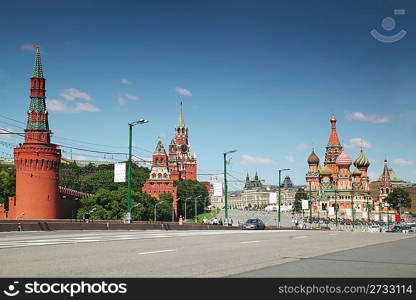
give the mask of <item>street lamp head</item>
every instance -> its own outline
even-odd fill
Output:
[[[136,121],[128,124],[131,126],[135,126],[133,125],[148,123],[149,121],[144,119],[140,119]]]
[[[281,171],[286,171],[291,169],[288,168],[284,168],[284,169],[279,170]]]
[[[228,154],[233,153],[238,151],[234,149],[234,150],[227,151],[225,154]]]

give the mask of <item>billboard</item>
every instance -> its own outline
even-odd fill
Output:
[[[328,207],[328,214],[330,215],[334,215],[335,213],[335,208],[333,207]]]
[[[302,209],[305,210],[309,209],[309,201],[307,200],[302,200]]]
[[[275,192],[270,192],[269,195],[269,204],[277,204],[277,193]]]
[[[215,183],[212,183],[213,187],[213,196],[223,196],[222,183],[217,182],[213,182]]]
[[[124,162],[120,163],[115,163],[114,166],[114,182],[126,182],[126,163]]]

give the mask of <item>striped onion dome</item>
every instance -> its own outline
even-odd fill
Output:
[[[309,165],[314,164],[319,164],[320,161],[318,157],[313,150],[312,152],[308,158],[307,161]]]
[[[368,158],[367,158],[362,150],[361,151],[357,158],[355,159],[354,164],[357,168],[368,168],[370,166],[370,162]]]
[[[352,160],[345,152],[344,150],[337,158],[336,160],[336,164],[339,165],[350,165],[352,164]]]
[[[356,167],[352,173],[352,176],[361,176],[361,171],[357,168]]]
[[[322,168],[319,171],[322,176],[329,176],[334,173],[333,170],[326,166]]]

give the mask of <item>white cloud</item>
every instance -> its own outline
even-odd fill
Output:
[[[87,161],[88,159],[86,156],[78,155],[74,157],[74,160]]]
[[[295,158],[293,156],[289,155],[287,156],[286,156],[283,158],[287,161],[292,163],[295,162]]]
[[[364,113],[360,112],[352,112],[354,113],[349,113],[346,115],[346,119],[348,120],[355,121],[359,121],[377,123],[390,123],[392,118],[391,116],[373,115],[365,115]]]
[[[127,104],[128,100],[134,101],[138,101],[140,98],[139,96],[128,94],[124,94],[126,95],[117,95],[116,98],[117,102],[121,105],[123,105]]]
[[[89,103],[87,103],[75,102],[74,104],[70,104],[64,100],[48,99],[47,101],[46,99],[47,105],[47,109],[50,111],[65,113],[72,113],[91,112],[100,112],[99,108]]]
[[[34,49],[33,45],[29,43],[24,43],[26,44],[22,44],[20,47],[21,50],[26,51],[30,51],[30,52],[34,51]]]
[[[308,144],[306,144],[300,143],[302,144],[298,144],[296,147],[296,150],[299,151],[310,150],[312,149],[312,145]]]
[[[177,93],[183,96],[187,96],[188,97],[192,96],[192,92],[189,90],[184,88],[178,87],[176,87],[175,90]]]
[[[127,102],[127,100],[122,96],[118,95],[116,98],[118,103],[121,105],[125,105]]]
[[[139,100],[139,96],[132,95],[128,94],[125,95],[127,99],[136,101]]]
[[[375,172],[368,172],[367,174],[369,177],[371,182],[372,181],[377,181],[379,178],[380,174],[379,174]]]
[[[2,138],[10,138],[14,135],[13,134],[9,134],[7,133],[13,132],[15,132],[11,129],[7,128],[3,129],[0,129],[0,136]],[[1,134],[2,133],[6,133],[7,134]]]
[[[269,158],[258,157],[252,156],[245,154],[243,154],[242,157],[241,164],[244,165],[277,165],[277,163],[271,159]]]
[[[402,166],[406,166],[413,165],[414,163],[413,161],[409,161],[404,159],[398,158],[396,159],[394,159],[393,162],[394,164]]]
[[[120,82],[125,85],[128,85],[132,83],[128,80],[129,79],[123,78],[119,80],[121,81]]]
[[[69,88],[61,93],[60,96],[69,101],[72,101],[76,99],[83,99],[89,101],[93,99],[87,94],[88,93],[82,92],[74,88]]]
[[[359,148],[367,149],[372,147],[372,145],[367,141],[361,138],[352,138],[349,140],[350,144],[346,144],[343,146],[347,149],[361,149]]]

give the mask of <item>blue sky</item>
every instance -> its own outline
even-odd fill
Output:
[[[127,152],[128,123],[142,117],[151,121],[147,124],[134,127],[135,154],[149,159],[160,135],[166,147],[171,140],[177,120],[180,100],[184,103],[185,120],[189,128],[191,149],[198,157],[198,172],[202,174],[222,172],[222,152],[238,148],[230,164],[231,190],[242,186],[235,178],[243,180],[247,171],[252,175],[257,171],[267,184],[276,184],[278,168],[290,168],[289,174],[296,184],[304,184],[307,158],[313,144],[319,157],[323,157],[330,130],[329,117],[336,114],[339,136],[353,160],[357,155],[361,144],[372,163],[368,171],[372,179],[382,172],[384,158],[402,179],[415,182],[416,110],[416,74],[415,1],[305,1],[20,1],[3,2],[0,14],[1,47],[0,78],[1,115],[24,122],[29,99],[29,83],[33,62],[33,52],[29,46],[35,42],[40,42],[47,91],[50,126],[55,134],[53,141],[57,143],[111,152]],[[408,33],[396,43],[379,42],[370,33],[373,28],[386,35],[394,35],[403,29]],[[112,157],[73,150],[73,158],[107,159]],[[17,131],[22,124],[0,117],[0,127]],[[390,31],[383,29],[382,20],[387,17],[394,18],[396,27]],[[19,142],[19,138],[0,136],[0,141],[12,143]],[[11,152],[5,144],[0,144],[0,154]],[[405,9],[405,14],[395,15],[393,9]],[[112,156],[116,160],[126,159],[121,156]]]

